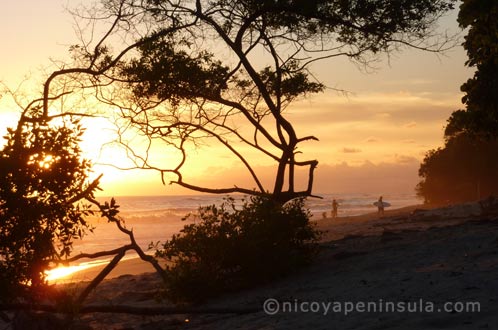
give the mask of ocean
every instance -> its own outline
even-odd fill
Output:
[[[211,195],[187,195],[183,196],[123,196],[115,198],[120,208],[120,215],[128,229],[133,229],[137,241],[143,249],[147,249],[151,242],[165,241],[184,226],[186,222],[181,220],[184,216],[197,210],[200,206],[219,205],[223,202],[223,196]],[[319,221],[325,211],[329,217],[333,197],[339,202],[338,216],[353,216],[377,211],[373,203],[377,201],[379,196],[364,194],[335,195],[325,194],[322,199],[314,198],[309,198],[306,203],[307,208],[311,211],[313,218]],[[94,233],[89,233],[83,240],[74,242],[75,252],[85,252],[89,253],[116,248],[128,242],[128,238],[117,229],[114,224],[110,224],[104,219],[93,218],[90,222],[95,226]],[[415,195],[384,196],[384,200],[390,203],[392,208],[398,208],[422,203]],[[235,200],[240,204],[243,196],[234,196]],[[103,197],[99,201],[111,200]]]
[[[197,211],[200,206],[219,205],[223,202],[223,195],[205,195],[165,196],[121,196],[115,198],[120,210],[119,216],[123,219],[126,228],[132,229],[137,242],[146,253],[153,254],[155,250],[148,247],[152,244],[164,242],[180,231],[184,225],[193,220],[182,221],[187,214]],[[306,203],[306,207],[311,211],[313,220],[321,221],[324,211],[330,217],[332,200],[335,199],[339,202],[338,217],[358,215],[377,211],[373,203],[377,201],[379,196],[364,194],[324,194],[322,199],[314,198],[309,198]],[[92,217],[87,220],[95,227],[93,233],[87,233],[82,240],[76,240],[73,245],[72,257],[82,252],[91,253],[112,250],[118,248],[129,243],[129,238],[118,230],[114,223],[108,223],[104,218]],[[399,208],[411,205],[421,204],[421,200],[414,195],[406,194],[402,195],[384,195],[384,201],[389,202],[392,208]],[[96,260],[83,259],[73,266],[85,268],[100,265],[109,261],[112,257],[104,257]],[[243,196],[237,195],[233,196],[240,205]],[[99,202],[109,201],[110,198],[100,197]],[[136,255],[128,255],[124,258],[136,258]],[[54,272],[49,278],[57,278]]]

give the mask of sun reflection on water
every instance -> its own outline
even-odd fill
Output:
[[[61,266],[45,271],[46,276],[46,280],[50,283],[59,282],[57,281],[70,279],[70,277],[81,271],[91,268],[96,267],[107,264],[109,261],[93,261],[95,262],[82,263],[78,265]]]

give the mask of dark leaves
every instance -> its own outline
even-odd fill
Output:
[[[88,186],[87,181],[91,163],[81,158],[81,150],[78,144],[81,138],[82,128],[77,121],[58,126],[52,126],[45,123],[24,123],[18,131],[9,128],[5,147],[0,152],[0,258],[1,282],[9,287],[2,294],[2,298],[12,290],[31,283],[33,287],[42,284],[44,276],[43,271],[48,267],[48,260],[67,257],[71,253],[73,240],[81,238],[90,227],[83,217],[92,213],[90,206],[80,203]],[[86,192],[91,195],[96,186]]]
[[[221,207],[213,205],[199,208],[197,216],[201,221],[184,226],[181,233],[174,235],[155,255],[174,262],[166,272],[168,291],[170,297],[183,300],[191,300],[202,299],[219,293],[237,289],[268,281],[294,270],[308,262],[315,252],[315,242],[320,234],[309,221],[309,212],[304,208],[304,199],[296,199],[282,206],[267,198],[254,197],[239,207],[235,205],[235,201],[229,198]]]
[[[132,61],[123,69],[123,73],[133,85],[135,94],[141,97],[149,97],[154,96],[162,100],[167,100],[176,105],[183,99],[190,100],[200,98],[216,99],[227,86],[228,67],[223,66],[220,62],[215,60],[212,54],[205,52],[193,55],[183,50],[176,49],[170,39],[161,39],[147,44],[140,49],[142,57]]]
[[[467,108],[453,113],[449,120],[446,137],[450,138],[458,133],[483,134],[498,137],[498,19],[498,2],[489,0],[483,1],[477,0],[464,0],[461,5],[458,20],[462,28],[468,28],[468,34],[463,45],[467,52],[469,58],[466,65],[477,69],[473,77],[463,84],[460,89],[466,94],[462,99]]]

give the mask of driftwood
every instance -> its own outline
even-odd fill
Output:
[[[116,266],[123,257],[124,257],[126,250],[124,247],[113,259],[96,277],[83,291],[79,296],[76,302],[80,306],[86,298],[91,292],[91,291],[97,287],[100,283]]]
[[[163,276],[165,271],[154,257],[146,254],[136,242],[133,231],[128,229],[123,225],[122,220],[113,215],[112,215],[105,211],[105,207],[92,197],[86,196],[84,198],[98,207],[101,211],[103,216],[107,218],[109,222],[114,223],[120,231],[128,236],[130,240],[130,244],[125,245],[119,248],[107,251],[102,251],[92,254],[82,253],[66,260],[62,261],[53,260],[54,263],[70,263],[84,258],[88,258],[92,259],[104,256],[114,256],[110,263],[88,284],[75,301],[77,307],[79,306],[78,311],[82,310],[82,305],[88,296],[106,277],[117,265],[124,256],[126,252],[131,250],[136,252],[140,259],[151,264],[159,275]]]

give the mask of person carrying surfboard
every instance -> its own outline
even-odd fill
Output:
[[[391,204],[383,201],[383,197],[381,195],[378,200],[372,204],[378,208],[378,214],[381,218],[384,214],[384,208],[387,207],[391,206]]]
[[[378,214],[379,216],[383,216],[384,214],[384,205],[383,198],[384,197],[380,196],[377,204],[378,210]]]

